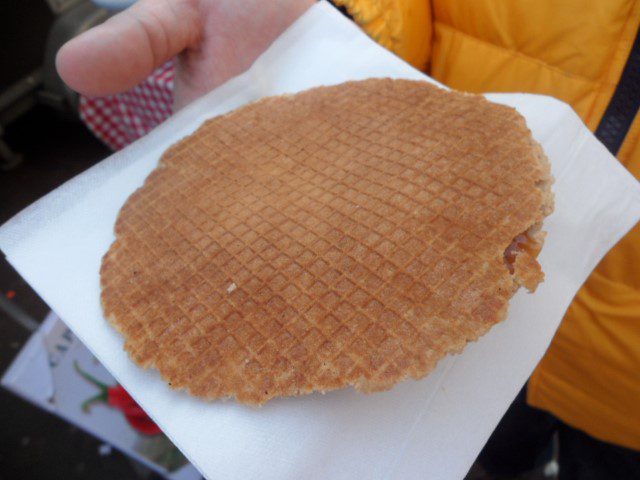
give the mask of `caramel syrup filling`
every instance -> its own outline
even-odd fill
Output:
[[[536,259],[541,249],[541,244],[530,236],[528,232],[525,232],[516,236],[504,252],[504,260],[510,273],[514,274],[514,265],[517,255],[523,252],[526,252],[534,258]]]

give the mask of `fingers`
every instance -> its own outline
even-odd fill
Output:
[[[202,26],[193,2],[185,0],[141,0],[129,9],[113,17],[103,24],[84,33],[65,44],[58,53],[56,60],[56,66],[61,77],[71,88],[86,96],[97,96],[117,93],[131,88],[143,80],[156,68],[186,48],[196,47],[200,39]]]

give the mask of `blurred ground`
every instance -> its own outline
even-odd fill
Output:
[[[44,412],[0,388],[0,480],[7,479],[118,479],[151,478],[146,470],[142,470],[125,456],[115,451],[105,456],[99,454],[100,441],[48,413]],[[5,138],[8,144],[25,158],[21,165],[9,171],[0,171],[0,224],[39,198],[108,155],[108,149],[92,136],[81,123],[62,119],[54,112],[43,107],[38,107],[21,118],[7,128]],[[38,322],[43,319],[48,310],[47,306],[30,288],[0,255],[0,293]],[[0,374],[4,372],[31,333],[13,321],[4,311],[0,308]]]

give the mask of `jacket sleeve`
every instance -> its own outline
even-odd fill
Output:
[[[354,20],[371,37],[383,46],[396,54],[415,67],[423,71],[427,69],[430,57],[432,38],[432,27],[431,0],[335,0],[331,2],[340,7],[344,7]]]

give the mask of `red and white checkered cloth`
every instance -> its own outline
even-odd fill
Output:
[[[174,68],[173,61],[169,61],[155,71],[144,81],[129,91],[111,96],[90,98],[81,96],[79,109],[81,119],[96,136],[114,150],[119,150],[146,134],[169,117],[172,112],[174,80]]]

